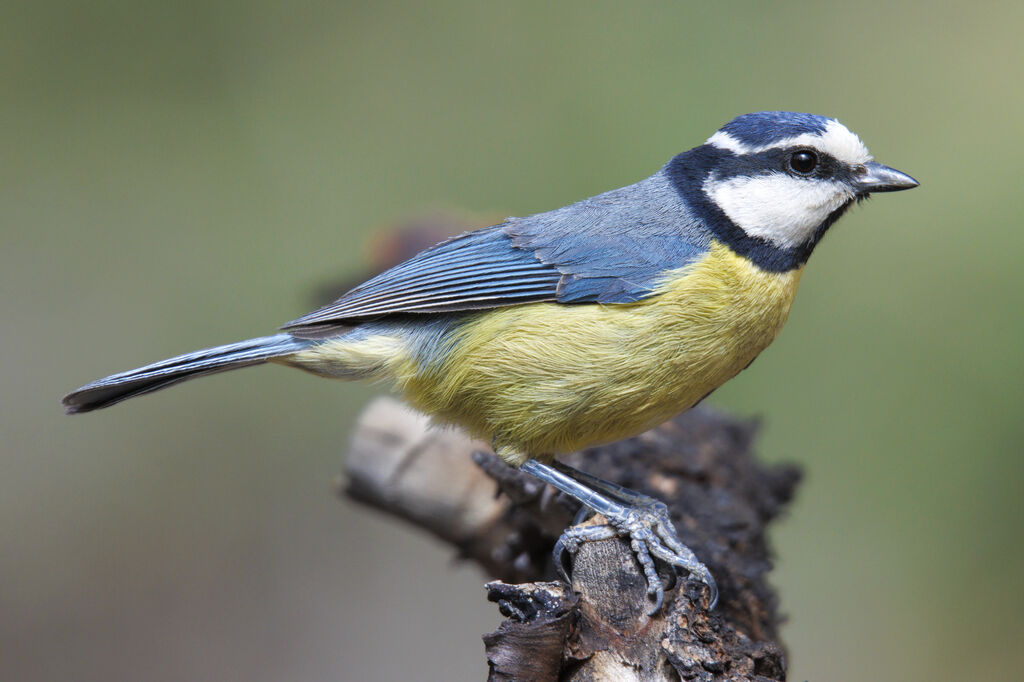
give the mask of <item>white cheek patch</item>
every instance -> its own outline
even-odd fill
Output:
[[[796,178],[780,173],[766,175],[733,177],[725,180],[710,177],[704,182],[703,190],[723,211],[728,217],[748,235],[762,238],[779,247],[794,248],[807,242],[817,228],[830,214],[852,198],[851,192],[844,184],[834,181]]]
[[[775,141],[770,144],[761,146],[748,145],[727,133],[718,131],[707,140],[707,144],[731,151],[738,155],[757,153],[771,149],[803,146],[819,150],[846,164],[854,166],[866,163],[872,159],[866,147],[858,137],[835,119],[828,121],[824,132],[817,134],[807,133]]]

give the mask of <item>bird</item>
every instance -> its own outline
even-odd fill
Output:
[[[441,242],[353,288],[337,300],[281,326],[279,333],[190,353],[94,381],[63,397],[66,413],[90,412],[200,376],[266,363],[286,365],[324,377],[348,380],[386,380],[414,409],[491,442],[501,460],[580,500],[584,508],[605,518],[606,525],[571,526],[559,539],[555,552],[575,551],[583,541],[627,536],[646,579],[654,614],[664,602],[664,589],[653,559],[684,569],[708,587],[710,609],[719,597],[711,572],[678,538],[664,503],[562,464],[555,456],[636,435],[689,408],[748,366],[775,338],[787,319],[806,261],[833,224],[855,204],[872,194],[916,188],[915,178],[875,161],[859,138],[835,118],[797,112],[765,111],[737,116],[696,147],[675,156],[649,178],[551,211],[506,220]]]

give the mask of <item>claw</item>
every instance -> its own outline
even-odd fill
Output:
[[[567,543],[564,541],[565,533],[557,539],[554,547],[552,557],[556,570],[561,578],[568,586],[571,582],[564,560],[566,554],[572,554],[576,549],[571,550],[567,547]]]
[[[719,594],[717,583],[709,571],[701,579],[709,588],[710,593],[709,610],[714,610],[718,602]]]
[[[658,574],[645,542],[635,536],[631,538],[631,547],[643,571],[648,584],[647,593],[654,596],[654,604],[648,612],[649,617],[655,615],[661,608],[664,602],[664,587]]]
[[[659,559],[673,568],[680,567],[686,569],[690,575],[708,585],[710,592],[710,609],[714,608],[718,600],[718,588],[709,571],[677,537],[675,530],[668,517],[667,507],[663,503],[654,502],[626,508],[622,515],[608,515],[610,524],[599,526],[574,526],[567,529],[555,544],[554,553],[555,567],[566,582],[571,582],[566,569],[565,554],[574,555],[581,543],[606,539],[617,536],[629,538],[631,548],[648,583],[647,592],[654,600],[648,615],[655,615],[664,604],[665,588],[655,566],[654,558]]]
[[[553,551],[553,558],[556,569],[566,584],[571,584],[571,580],[566,569],[565,554],[574,555],[578,550],[581,543],[609,539],[621,535],[616,529],[609,525],[580,526],[574,525],[566,529],[556,541]]]
[[[612,517],[608,525],[594,526],[574,526],[567,529],[556,541],[553,553],[554,563],[559,574],[567,584],[571,583],[564,555],[574,555],[582,543],[618,537],[628,537],[632,551],[638,562],[647,582],[647,594],[653,598],[653,604],[647,615],[653,616],[663,607],[665,595],[665,587],[657,571],[654,559],[659,559],[672,567],[673,587],[676,567],[685,568],[692,576],[708,585],[711,593],[710,609],[717,605],[718,593],[716,584],[709,571],[675,535],[675,531],[667,517],[667,508],[660,514],[661,509],[653,505],[647,508],[629,507],[621,517]]]
[[[581,543],[619,536],[627,538],[648,583],[647,593],[655,599],[650,614],[656,613],[663,606],[665,589],[655,567],[654,558],[659,559],[671,566],[685,568],[692,577],[708,585],[710,592],[710,609],[714,608],[718,600],[718,588],[706,566],[678,538],[670,519],[667,505],[643,494],[580,472],[556,462],[552,467],[532,459],[522,464],[522,469],[577,499],[586,507],[606,517],[609,523],[604,526],[572,526],[565,531],[556,543],[554,551],[555,564],[563,578],[569,582],[563,559],[566,553],[573,554]]]
[[[582,504],[580,508],[574,516],[571,526],[579,526],[592,517],[593,517],[595,512],[586,506]]]

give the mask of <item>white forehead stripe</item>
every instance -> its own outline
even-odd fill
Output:
[[[852,198],[850,189],[840,182],[797,178],[781,173],[753,176],[740,176],[724,179],[711,176],[704,183],[703,190],[728,217],[748,235],[764,239],[779,247],[794,248],[806,243],[820,224],[835,210]]]
[[[857,136],[836,120],[830,118],[823,133],[817,134],[807,133],[775,141],[770,144],[761,146],[749,145],[722,131],[718,131],[707,140],[707,144],[730,151],[738,155],[757,153],[773,149],[795,146],[807,146],[821,151],[832,156],[842,162],[852,165],[864,164],[872,159],[866,147]]]

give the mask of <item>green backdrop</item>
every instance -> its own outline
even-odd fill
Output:
[[[486,670],[479,635],[499,622],[472,568],[453,566],[447,549],[329,494],[354,416],[375,389],[327,382],[277,368],[225,375],[83,418],[63,418],[57,398],[87,380],[195,348],[262,334],[308,310],[316,286],[362,267],[365,241],[379,226],[429,208],[525,216],[640,179],[738,113],[789,108],[836,116],[862,136],[877,157],[922,181],[914,192],[876,198],[844,218],[811,260],[787,329],[754,366],[712,397],[713,405],[765,419],[759,448],[766,460],[798,460],[809,473],[791,513],[773,534],[792,680],[863,680],[866,666],[883,666],[894,680],[947,680],[1012,678],[1024,662],[1022,399],[1024,395],[1024,290],[1020,160],[1024,155],[1021,2],[974,3],[268,2],[3,2],[0,11],[0,678],[23,680],[304,680],[481,679]]]

